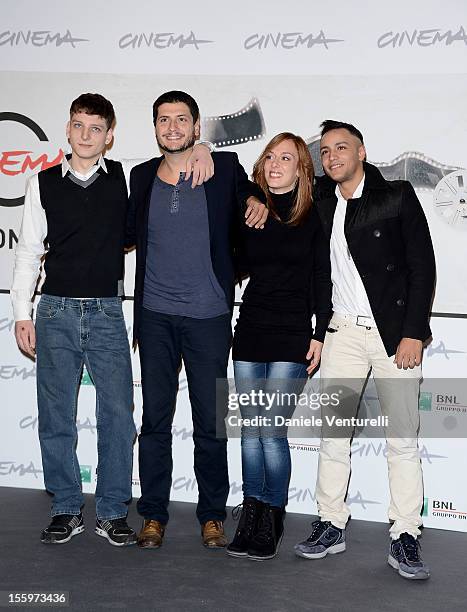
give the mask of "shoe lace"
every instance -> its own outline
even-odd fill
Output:
[[[231,512],[233,520],[238,520],[240,517],[243,507],[243,503],[241,503],[234,507]]]
[[[58,527],[56,526],[63,527],[68,526],[69,522],[73,519],[73,515],[64,514],[60,514],[53,517],[51,522],[51,526]]]
[[[419,552],[421,548],[420,543],[414,537],[407,533],[403,533],[400,537],[401,543],[406,557],[409,561],[416,562],[420,562],[420,556]]]
[[[216,520],[210,520],[206,522],[205,527],[205,532],[218,532],[222,530],[222,521]]]
[[[312,531],[310,535],[307,540],[311,542],[317,540],[326,530],[329,527],[330,523],[329,521],[322,521],[318,519],[312,523]]]
[[[255,504],[250,501],[244,502],[236,506],[232,511],[232,516],[234,520],[240,519],[237,528],[237,534],[238,534],[244,531],[247,536],[250,537],[255,527],[256,519],[256,509]]]
[[[114,529],[117,530],[128,530],[129,528],[126,520],[127,519],[122,517],[122,518],[113,519],[111,522]]]
[[[271,539],[272,535],[272,521],[271,512],[265,507],[262,513],[258,524],[258,528],[255,537],[255,541],[267,542]]]

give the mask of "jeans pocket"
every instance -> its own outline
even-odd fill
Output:
[[[51,319],[55,317],[60,310],[59,304],[47,302],[40,300],[37,309],[36,314],[36,318],[47,319]]]
[[[116,320],[124,318],[123,313],[122,307],[121,303],[114,303],[110,304],[102,304],[101,310],[105,317]]]

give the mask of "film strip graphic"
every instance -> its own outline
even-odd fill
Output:
[[[208,140],[215,144],[216,148],[220,148],[242,144],[264,138],[266,131],[262,112],[257,98],[252,98],[245,106],[238,111],[231,114],[216,116],[209,116],[202,119],[202,129],[203,139]]]
[[[386,180],[408,180],[416,190],[434,190],[442,178],[453,172],[458,171],[463,169],[457,166],[451,166],[442,164],[420,152],[409,151],[403,153],[392,160],[388,162],[378,162],[370,161],[370,163],[377,166]],[[320,158],[319,149],[320,136],[314,136],[306,141],[312,157],[316,175],[320,176],[324,174]]]
[[[457,230],[467,231],[467,170],[457,166],[445,165],[419,152],[413,151],[407,151],[388,162],[370,162],[379,169],[386,180],[408,180],[416,190],[433,193],[433,203],[436,213],[451,227]],[[315,136],[306,141],[312,157],[316,173],[319,177],[324,174],[320,158],[319,147],[320,136]]]

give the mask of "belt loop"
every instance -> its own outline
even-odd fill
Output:
[[[99,298],[97,298],[98,311],[101,312],[102,310],[102,306],[101,299]]]
[[[64,297],[61,298],[61,302],[60,309],[63,311],[65,308],[65,302],[66,298]]]

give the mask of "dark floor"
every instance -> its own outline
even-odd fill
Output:
[[[287,516],[285,536],[279,554],[275,559],[261,563],[228,557],[223,550],[207,550],[202,546],[192,504],[172,503],[171,517],[162,548],[155,550],[141,550],[136,547],[116,548],[94,534],[93,498],[88,494],[85,515],[87,530],[67,544],[59,546],[44,546],[39,540],[40,531],[48,522],[49,496],[41,491],[0,487],[0,521],[2,526],[0,556],[0,591],[70,591],[71,609],[89,611],[105,609],[156,611],[229,610],[257,610],[280,611],[323,610],[371,612],[441,612],[465,612],[467,608],[467,534],[427,529],[423,537],[423,555],[432,568],[432,577],[427,581],[410,581],[402,579],[386,563],[388,542],[387,525],[358,521],[352,521],[347,530],[347,549],[345,553],[313,561],[297,558],[293,552],[293,545],[308,535],[310,518],[292,513]],[[140,526],[134,503],[130,509],[129,522],[135,527]],[[229,519],[226,528],[231,535],[235,524]]]

